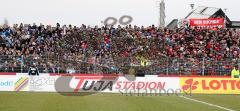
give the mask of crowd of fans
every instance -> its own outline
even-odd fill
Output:
[[[168,28],[161,29],[153,25],[148,27],[141,27],[129,25],[123,27],[119,26],[115,27],[97,27],[99,26],[91,27],[83,25],[81,27],[61,25],[58,22],[55,27],[48,25],[47,26],[40,24],[39,26],[35,24],[31,25],[15,24],[11,27],[5,25],[0,27],[0,71],[26,72],[27,68],[35,61],[42,72],[65,72],[72,69],[82,73],[91,73],[99,69],[104,73],[106,72],[103,70],[120,71],[127,73],[124,69],[128,70],[135,65],[138,66],[139,61],[148,61],[149,63],[148,68],[142,68],[152,74],[164,74],[173,72],[174,73],[186,74],[187,73],[191,74],[195,73],[199,74],[203,73],[208,74],[214,74],[213,69],[221,70],[221,74],[226,74],[234,65],[239,64],[240,54],[240,32],[235,29],[217,29],[213,30],[209,29],[193,28],[186,28],[166,29]],[[201,70],[204,66],[205,70]]]

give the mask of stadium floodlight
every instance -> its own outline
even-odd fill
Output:
[[[160,4],[160,26],[161,28],[165,27],[165,20],[166,16],[165,11],[165,4],[164,0],[162,0]]]
[[[159,9],[159,27],[161,27],[161,28],[165,27],[165,20],[166,16],[165,11],[165,4],[164,0],[160,0],[162,1],[156,1],[157,6]]]

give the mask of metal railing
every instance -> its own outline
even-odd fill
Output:
[[[218,60],[214,60],[210,59],[202,58],[195,59],[191,58],[183,58],[185,59],[163,57],[156,59],[146,61],[149,63],[145,66],[141,66],[141,61],[134,58],[128,58],[120,57],[116,58],[108,57],[85,57],[81,55],[75,56],[52,56],[48,55],[44,56],[14,56],[8,55],[10,56],[0,56],[0,72],[8,72],[27,73],[30,66],[34,64],[38,67],[40,73],[72,73],[95,74],[109,74],[114,73],[131,74],[135,74],[139,72],[137,71],[142,71],[146,74],[153,75],[203,75],[201,76],[210,75],[217,75],[221,76],[226,75],[230,75],[231,70],[233,66],[240,65],[240,60],[238,59],[227,58]]]

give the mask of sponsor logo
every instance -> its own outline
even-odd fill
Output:
[[[91,91],[89,90],[98,91],[103,91],[107,89],[110,89],[108,90],[112,91],[113,85],[115,83],[114,79],[117,77],[103,77],[105,78],[101,77],[75,77],[75,80],[79,80],[77,85],[75,89],[74,88],[74,92],[85,91]]]
[[[240,92],[240,80],[212,80],[210,81],[202,80],[202,89],[205,90],[217,90],[221,89],[226,90],[230,89],[231,90],[239,90]]]
[[[161,90],[165,88],[165,82],[153,81],[134,81],[122,80],[124,81],[118,80],[114,80],[114,78],[107,78],[99,80],[96,80],[101,78],[97,77],[93,77],[89,78],[83,77],[75,77],[76,80],[79,80],[77,85],[74,91],[75,92],[79,92],[81,88],[81,91],[103,91],[107,89],[110,91],[115,90]]]
[[[240,94],[240,81],[239,79],[223,78],[183,78],[185,79],[181,79],[182,90],[185,91],[191,90],[194,93],[205,93],[209,94],[213,93],[218,94]]]
[[[29,84],[30,83],[29,85],[32,86],[43,86],[50,85],[54,85],[55,81],[55,78],[49,77],[31,77],[30,80]]]
[[[43,90],[43,89],[48,87],[46,86],[54,86],[55,82],[55,78],[51,77],[30,77],[29,80],[29,90]]]
[[[21,77],[18,79],[17,80],[15,83],[15,87],[14,90],[17,91],[23,91],[26,87],[28,85],[28,81],[29,81],[28,77]]]
[[[183,85],[182,89],[185,90],[193,90],[197,89],[197,85],[200,83],[197,81],[193,81],[193,79],[189,79],[185,81],[185,85]]]
[[[134,92],[141,93],[165,93],[169,94],[172,93],[172,94],[181,92],[181,89],[179,83],[179,78],[159,78],[161,77],[147,78],[141,77],[137,78],[133,76],[127,76],[109,75],[101,75],[97,76],[61,76],[57,78],[56,77],[55,86],[55,91],[65,96],[85,96],[90,94],[94,94],[99,92],[116,93],[122,93],[122,94]],[[79,93],[77,92],[89,92],[87,93]]]
[[[15,82],[11,81],[1,81],[0,83],[0,87],[9,87],[13,86],[13,83]]]

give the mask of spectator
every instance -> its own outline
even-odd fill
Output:
[[[0,55],[4,56],[7,58],[16,58],[14,59],[6,59],[7,63],[6,65],[5,61],[1,61],[0,70],[9,71],[16,71],[15,68],[27,68],[31,63],[29,62],[31,57],[38,57],[34,61],[38,61],[41,65],[44,72],[57,72],[56,69],[61,70],[60,72],[66,72],[68,62],[75,62],[74,64],[82,64],[78,66],[73,64],[73,67],[78,72],[80,71],[79,66],[85,67],[84,69],[90,69],[97,68],[92,64],[97,64],[101,66],[109,66],[109,64],[119,70],[128,67],[131,61],[139,63],[133,60],[141,56],[148,61],[159,60],[166,57],[175,60],[175,58],[184,59],[186,58],[198,60],[200,58],[212,62],[204,64],[214,69],[218,68],[220,66],[214,66],[214,61],[227,61],[226,59],[239,61],[240,57],[240,32],[235,29],[219,29],[215,30],[194,28],[178,28],[171,30],[166,28],[164,29],[160,29],[154,26],[144,27],[133,26],[129,25],[125,27],[117,26],[119,27],[88,27],[85,25],[78,27],[70,25],[61,25],[57,23],[56,27],[41,25],[37,26],[36,24],[30,25],[24,25],[21,23],[20,25],[16,24],[12,27],[7,26],[5,27],[0,27]],[[170,71],[166,69],[166,67],[170,68],[172,66],[176,68],[173,71],[179,71],[183,73],[187,71],[191,71],[190,66],[194,66],[195,72],[196,74],[200,63],[195,64],[188,61],[184,61],[186,65],[183,64],[177,65],[173,62],[165,61],[162,65],[170,64],[167,66],[160,66],[152,63],[151,67],[165,68],[165,70]],[[230,63],[228,64],[218,64],[221,65],[226,65],[220,69],[229,72]],[[88,63],[88,58],[95,58],[94,62]],[[205,73],[210,72],[206,69]],[[20,62],[18,58],[22,58]],[[128,58],[132,60],[124,59]],[[193,64],[195,65],[187,65],[189,64]]]
[[[239,73],[238,66],[235,66],[231,72],[232,79],[233,78],[239,78]]]

